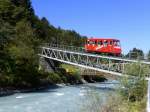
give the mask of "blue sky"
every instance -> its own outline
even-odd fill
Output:
[[[150,48],[150,0],[32,0],[32,4],[36,14],[37,15],[41,18],[42,17],[46,17],[52,25],[56,26],[56,27],[60,26],[61,28],[74,30],[83,35],[90,37],[110,37],[120,39],[123,50],[123,52],[127,53],[128,51],[134,47],[142,49],[146,54]]]

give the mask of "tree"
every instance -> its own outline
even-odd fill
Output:
[[[11,40],[15,38],[15,31],[12,26],[8,23],[7,23],[0,19],[0,27],[1,25],[0,30],[0,47],[2,51],[2,47],[6,46],[4,45],[6,44]]]
[[[39,84],[40,78],[44,73],[40,73],[38,69],[38,62],[37,49],[41,42],[47,42],[51,43],[58,42],[61,44],[65,44],[69,45],[71,44],[76,46],[80,46],[83,41],[83,36],[82,36],[76,32],[71,30],[66,30],[59,28],[57,28],[50,24],[46,18],[44,16],[41,20],[35,15],[30,0],[0,0],[0,57],[1,55],[0,62],[0,88],[3,84],[4,87],[9,86],[19,87],[22,86],[29,87],[36,86]],[[54,77],[50,77],[48,78],[52,78]],[[46,77],[45,80],[47,80]]]
[[[7,75],[7,74],[10,70],[9,62],[10,64],[12,61],[10,59],[6,49],[7,45],[15,38],[15,31],[13,27],[13,25],[12,27],[9,23],[5,22],[1,19],[0,20],[0,27],[1,25],[0,30],[0,85],[6,85],[6,82],[8,82],[8,78],[9,79]]]
[[[34,11],[31,5],[31,1],[29,0],[11,0],[11,3],[15,5],[17,7],[23,7],[28,11],[30,15],[34,15]]]
[[[0,18],[6,22],[10,23],[11,21],[11,24],[14,20],[13,19],[13,13],[15,8],[13,4],[12,6],[12,2],[11,4],[10,0],[0,0]]]
[[[56,29],[52,26],[51,26],[48,21],[45,17],[40,20],[36,20],[35,29],[37,37],[40,37],[38,38],[45,41],[49,41],[47,42],[51,41],[51,37],[54,37],[55,31]]]
[[[144,59],[144,54],[142,50],[135,48],[134,47],[132,51],[131,49],[127,55],[127,57],[131,58],[132,59]]]
[[[20,21],[22,22],[17,23],[16,28],[16,37],[13,41],[13,42],[8,45],[7,49],[10,57],[13,61],[13,63],[9,63],[10,69],[11,67],[11,71],[10,73],[12,74],[14,85],[17,87],[23,86],[28,87],[37,86],[39,81],[38,70],[38,58],[34,48],[38,42],[36,39],[34,32],[29,23],[25,21]]]

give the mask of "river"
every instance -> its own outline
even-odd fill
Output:
[[[111,93],[115,93],[114,89],[116,88],[118,84],[116,83],[118,82],[110,80],[104,83],[91,83],[80,85],[70,85],[72,86],[58,85],[57,87],[53,86],[52,85],[49,89],[42,91],[27,93],[19,93],[12,95],[4,97],[0,97],[0,112],[80,112],[80,111],[85,99],[86,99],[87,95],[86,95],[89,91],[96,92],[106,101],[107,97],[107,95]]]

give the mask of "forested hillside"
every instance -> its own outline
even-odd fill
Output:
[[[83,44],[86,37],[82,36],[76,32],[71,30],[66,30],[59,28],[57,28],[50,24],[46,18],[44,16],[41,20],[35,15],[33,7],[31,5],[31,1],[29,0],[0,0],[0,87],[6,87],[10,86],[17,87],[33,87],[38,86],[39,83],[41,79],[45,76],[44,73],[38,70],[39,64],[39,58],[37,55],[37,50],[36,50],[40,44],[46,42],[51,43],[64,44],[68,44],[76,46],[80,46]]]

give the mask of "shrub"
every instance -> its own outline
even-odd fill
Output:
[[[60,77],[57,73],[48,73],[47,78],[47,80],[51,83],[61,83],[62,81]]]

